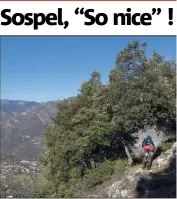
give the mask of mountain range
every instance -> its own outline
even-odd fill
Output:
[[[38,154],[44,150],[44,146],[41,140],[41,136],[44,131],[45,126],[47,123],[56,112],[56,105],[58,101],[53,101],[42,103],[31,101],[13,100],[1,99],[1,120],[0,124],[1,130],[1,158],[4,159],[23,160],[34,161],[38,159]]]

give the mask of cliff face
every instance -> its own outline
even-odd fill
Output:
[[[151,170],[147,171],[148,170],[143,170],[141,167],[137,168],[130,168],[123,173],[120,179],[114,182],[108,189],[106,194],[108,197],[119,198],[119,197],[124,198],[132,198],[130,197],[139,198],[159,198],[161,197],[166,198],[170,197],[171,198],[176,198],[176,143],[174,143],[172,147],[167,151],[154,160],[152,166]]]

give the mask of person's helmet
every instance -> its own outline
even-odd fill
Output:
[[[148,139],[152,139],[152,138],[149,134],[147,137]]]

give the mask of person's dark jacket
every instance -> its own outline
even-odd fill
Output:
[[[153,141],[151,140],[153,139],[145,138],[142,143],[142,147],[146,146],[147,145],[152,145],[154,148],[155,150],[155,146]]]

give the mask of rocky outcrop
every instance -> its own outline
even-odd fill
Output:
[[[117,181],[112,184],[107,192],[107,196],[113,198],[120,198],[118,197],[125,198],[157,198],[161,197],[165,198],[169,197],[172,198],[176,198],[176,143],[174,143],[172,147],[167,151],[161,155],[156,159],[153,162],[151,170],[143,170],[143,169],[139,167],[139,168],[132,167],[125,171],[120,180]]]

